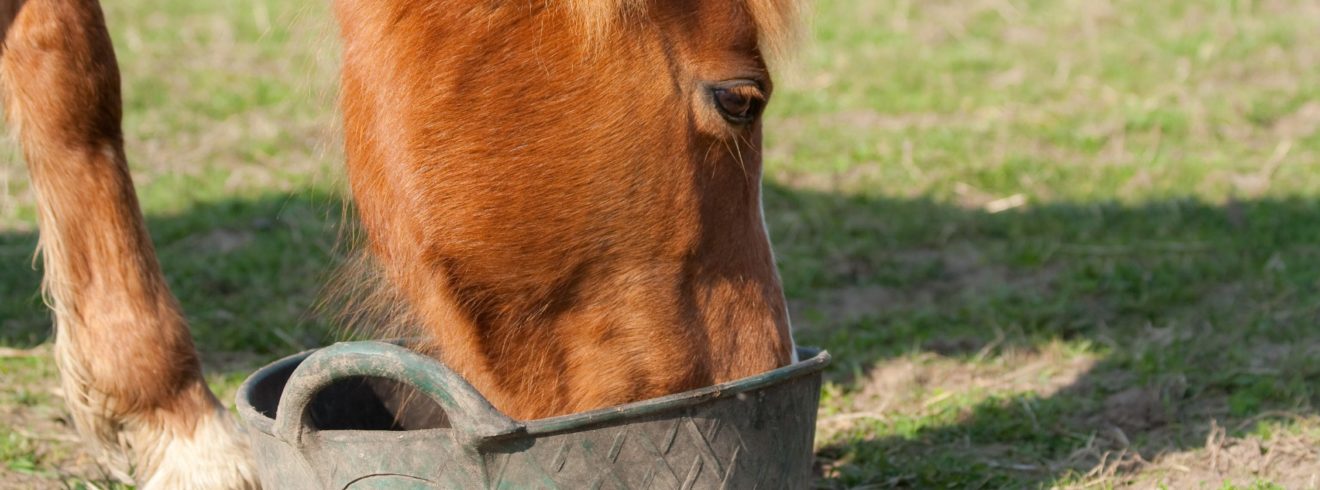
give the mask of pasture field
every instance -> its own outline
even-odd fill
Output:
[[[765,204],[800,343],[828,348],[836,356],[823,393],[817,449],[820,488],[1164,488],[1259,489],[1320,487],[1320,30],[1320,4],[1306,0],[815,0],[806,42],[780,72],[767,122]],[[337,47],[325,2],[125,0],[106,5],[123,72],[129,158],[166,273],[189,315],[213,385],[227,402],[246,373],[277,356],[330,342],[338,333],[314,306],[343,251],[338,245],[344,193],[334,103]],[[48,347],[49,317],[40,300],[33,202],[16,147],[6,141],[0,154],[0,488],[116,488],[80,449],[67,424]]]

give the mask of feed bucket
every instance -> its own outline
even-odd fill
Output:
[[[831,357],[824,351],[798,349],[802,362],[744,379],[649,400],[570,415],[527,421],[513,420],[491,406],[469,383],[439,362],[395,344],[371,341],[342,343],[291,356],[259,369],[238,390],[238,410],[245,420],[262,481],[269,489],[463,489],[584,488],[633,489],[753,488],[770,489],[809,488],[812,476],[813,442],[822,371]]]

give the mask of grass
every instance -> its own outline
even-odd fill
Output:
[[[817,0],[807,44],[781,74],[767,119],[766,208],[801,343],[824,346],[836,356],[824,389],[817,443],[821,488],[1314,488],[1320,465],[1320,392],[1320,224],[1320,30],[1320,8],[1299,0],[1144,2],[1136,0]],[[128,150],[161,258],[208,357],[212,383],[228,394],[251,368],[281,354],[327,342],[334,331],[310,309],[334,261],[342,189],[333,106],[335,52],[325,7],[258,0],[219,3],[137,0],[106,5],[124,72]],[[13,264],[0,271],[0,343],[22,354],[0,358],[0,416],[47,432],[0,432],[0,486],[105,486],[72,442],[33,437],[67,433],[44,346],[50,324],[36,292],[40,274],[28,266],[35,241],[31,200],[17,156],[0,167],[0,263]]]

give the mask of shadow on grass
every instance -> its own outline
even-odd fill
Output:
[[[1045,485],[1102,467],[1122,450],[1151,459],[1162,453],[1201,446],[1214,424],[1230,427],[1277,410],[1310,411],[1320,379],[1317,279],[1320,271],[1320,204],[1302,200],[1263,200],[1220,206],[1189,200],[1169,200],[1137,206],[1102,204],[1033,206],[992,215],[932,201],[843,196],[767,185],[765,202],[789,297],[793,299],[800,343],[828,348],[837,359],[829,374],[846,399],[865,392],[876,371],[900,359],[951,360],[975,367],[1011,352],[1031,352],[1062,344],[1096,360],[1074,381],[1049,395],[999,394],[920,413],[891,413],[855,423],[818,452],[828,471],[822,486],[988,487]],[[238,351],[269,357],[327,343],[335,337],[333,329],[309,312],[335,263],[341,205],[334,195],[298,194],[203,204],[176,215],[148,218],[166,274],[188,313],[200,348],[207,352]],[[39,272],[29,267],[34,234],[0,232],[0,316],[0,345],[21,346],[40,344],[49,334],[49,317],[38,296]]]
[[[982,394],[928,392],[923,398],[939,402],[885,410],[850,423],[817,452],[826,474],[823,487],[997,488],[1046,486],[1080,480],[1089,472],[1123,474],[1141,460],[1204,446],[1211,431],[1269,431],[1261,421],[1279,412],[1312,414],[1320,379],[1320,295],[1320,203],[1304,200],[1260,200],[1213,205],[1193,200],[1167,200],[1129,207],[1113,203],[1035,206],[994,214],[923,200],[851,197],[770,186],[765,200],[790,297],[794,299],[799,343],[826,347],[837,359],[827,377],[839,385],[832,402],[857,412],[876,408],[877,400],[902,398],[903,393],[886,393],[895,363],[994,368],[1002,357],[1062,350],[1088,361],[1073,378],[1047,390],[1051,369],[1066,370],[1066,362],[1027,374],[1040,377],[1007,390],[975,383],[963,385]],[[904,385],[960,386],[947,380],[926,379]]]
[[[281,354],[322,345],[332,339],[334,331],[322,320],[311,313],[321,288],[334,271],[342,206],[337,196],[313,193],[271,195],[257,199],[198,204],[180,214],[148,216],[148,223],[164,270],[191,323],[195,339],[203,352],[247,352],[265,355]],[[34,233],[0,232],[0,263],[6,264],[0,277],[0,346],[29,347],[45,341],[51,333],[50,316],[39,295],[40,266],[31,267],[37,239]]]

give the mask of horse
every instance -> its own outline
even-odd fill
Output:
[[[448,364],[510,417],[532,419],[627,403],[745,377],[795,362],[787,309],[761,207],[761,115],[773,91],[767,59],[791,37],[800,6],[796,0],[334,0],[342,48],[340,86],[347,174],[376,291],[363,296],[399,313],[399,332],[419,339],[415,348]],[[73,424],[106,463],[146,489],[259,487],[241,430],[206,385],[185,317],[165,281],[142,216],[125,159],[119,69],[98,0],[0,0],[0,71],[7,121],[18,137],[37,201],[44,289],[55,318],[54,353]]]

